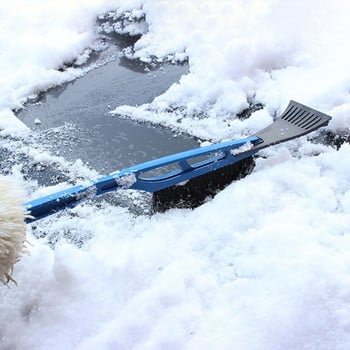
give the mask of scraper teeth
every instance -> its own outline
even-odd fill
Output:
[[[293,101],[288,107],[280,118],[288,122],[305,130],[309,130],[314,128],[318,125],[322,125],[324,123],[328,121],[328,118],[324,118],[324,116],[314,113],[317,111],[312,110],[312,112],[304,109],[310,109],[307,107],[299,104]]]

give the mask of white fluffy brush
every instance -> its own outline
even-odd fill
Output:
[[[15,186],[12,180],[6,177],[0,176],[0,281],[6,284],[10,281],[16,283],[12,277],[13,267],[16,262],[19,261],[22,256],[25,252],[26,234],[26,228],[25,219],[27,214],[25,209],[21,204],[23,203],[21,194]]]

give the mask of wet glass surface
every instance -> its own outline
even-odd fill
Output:
[[[50,90],[41,96],[39,101],[28,105],[18,113],[19,119],[32,129],[47,135],[47,141],[55,145],[55,151],[71,162],[79,158],[101,173],[110,172],[163,156],[199,146],[195,139],[187,135],[175,135],[171,130],[125,119],[111,115],[109,111],[120,105],[138,105],[149,102],[165,91],[184,74],[188,72],[188,67],[184,65],[163,65],[156,68],[146,69],[144,64],[124,59],[117,59],[91,71],[84,76],[72,82]]]

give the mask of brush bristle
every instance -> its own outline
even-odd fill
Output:
[[[253,157],[249,157],[237,162],[190,180],[183,185],[175,185],[157,192],[153,193],[152,199],[153,201],[153,212],[163,212],[172,208],[196,208],[205,202],[208,198],[212,198],[216,193],[224,188],[233,181],[237,180],[249,174],[253,170],[255,163]]]
[[[18,262],[26,251],[25,245],[26,243],[26,230],[25,219],[27,215],[25,208],[21,205],[22,201],[22,197],[20,193],[16,188],[12,180],[6,177],[0,177],[0,260],[0,281],[6,284],[10,281],[16,283],[12,277],[13,267],[16,262]]]

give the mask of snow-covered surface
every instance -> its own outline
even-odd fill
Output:
[[[101,203],[98,207],[91,203],[75,208],[72,215],[65,214],[40,221],[37,226],[49,236],[63,237],[62,232],[91,238],[79,247],[61,238],[52,250],[46,238],[34,239],[34,228],[28,227],[31,254],[16,264],[14,274],[18,286],[0,287],[0,349],[7,349],[346,349],[350,347],[350,145],[345,145],[338,151],[330,147],[310,143],[305,137],[267,150],[250,176],[229,186],[212,200],[196,210],[174,210],[151,217],[133,215],[124,208]],[[348,17],[350,6],[346,0],[305,1],[297,0],[191,0],[183,1],[161,0],[64,0],[38,1],[15,0],[0,2],[0,125],[2,137],[24,138],[23,151],[47,162],[63,162],[47,153],[40,158],[40,147],[30,140],[30,132],[15,119],[11,109],[18,108],[25,99],[41,90],[74,78],[85,72],[80,68],[59,69],[64,63],[74,60],[85,61],[89,51],[96,45],[95,18],[111,10],[121,14],[134,10],[134,18],[146,14],[147,32],[136,42],[134,55],[145,61],[152,59],[189,59],[190,73],[151,104],[137,108],[130,106],[120,107],[115,112],[134,118],[159,122],[210,140],[219,140],[248,134],[263,127],[293,99],[333,115],[329,130],[346,130],[350,124],[350,24]],[[39,188],[22,178],[17,164],[13,164],[12,176],[31,196],[48,193],[51,189]],[[234,117],[251,103],[262,103],[266,107],[242,122]],[[86,171],[76,163],[71,169],[72,178]]]

